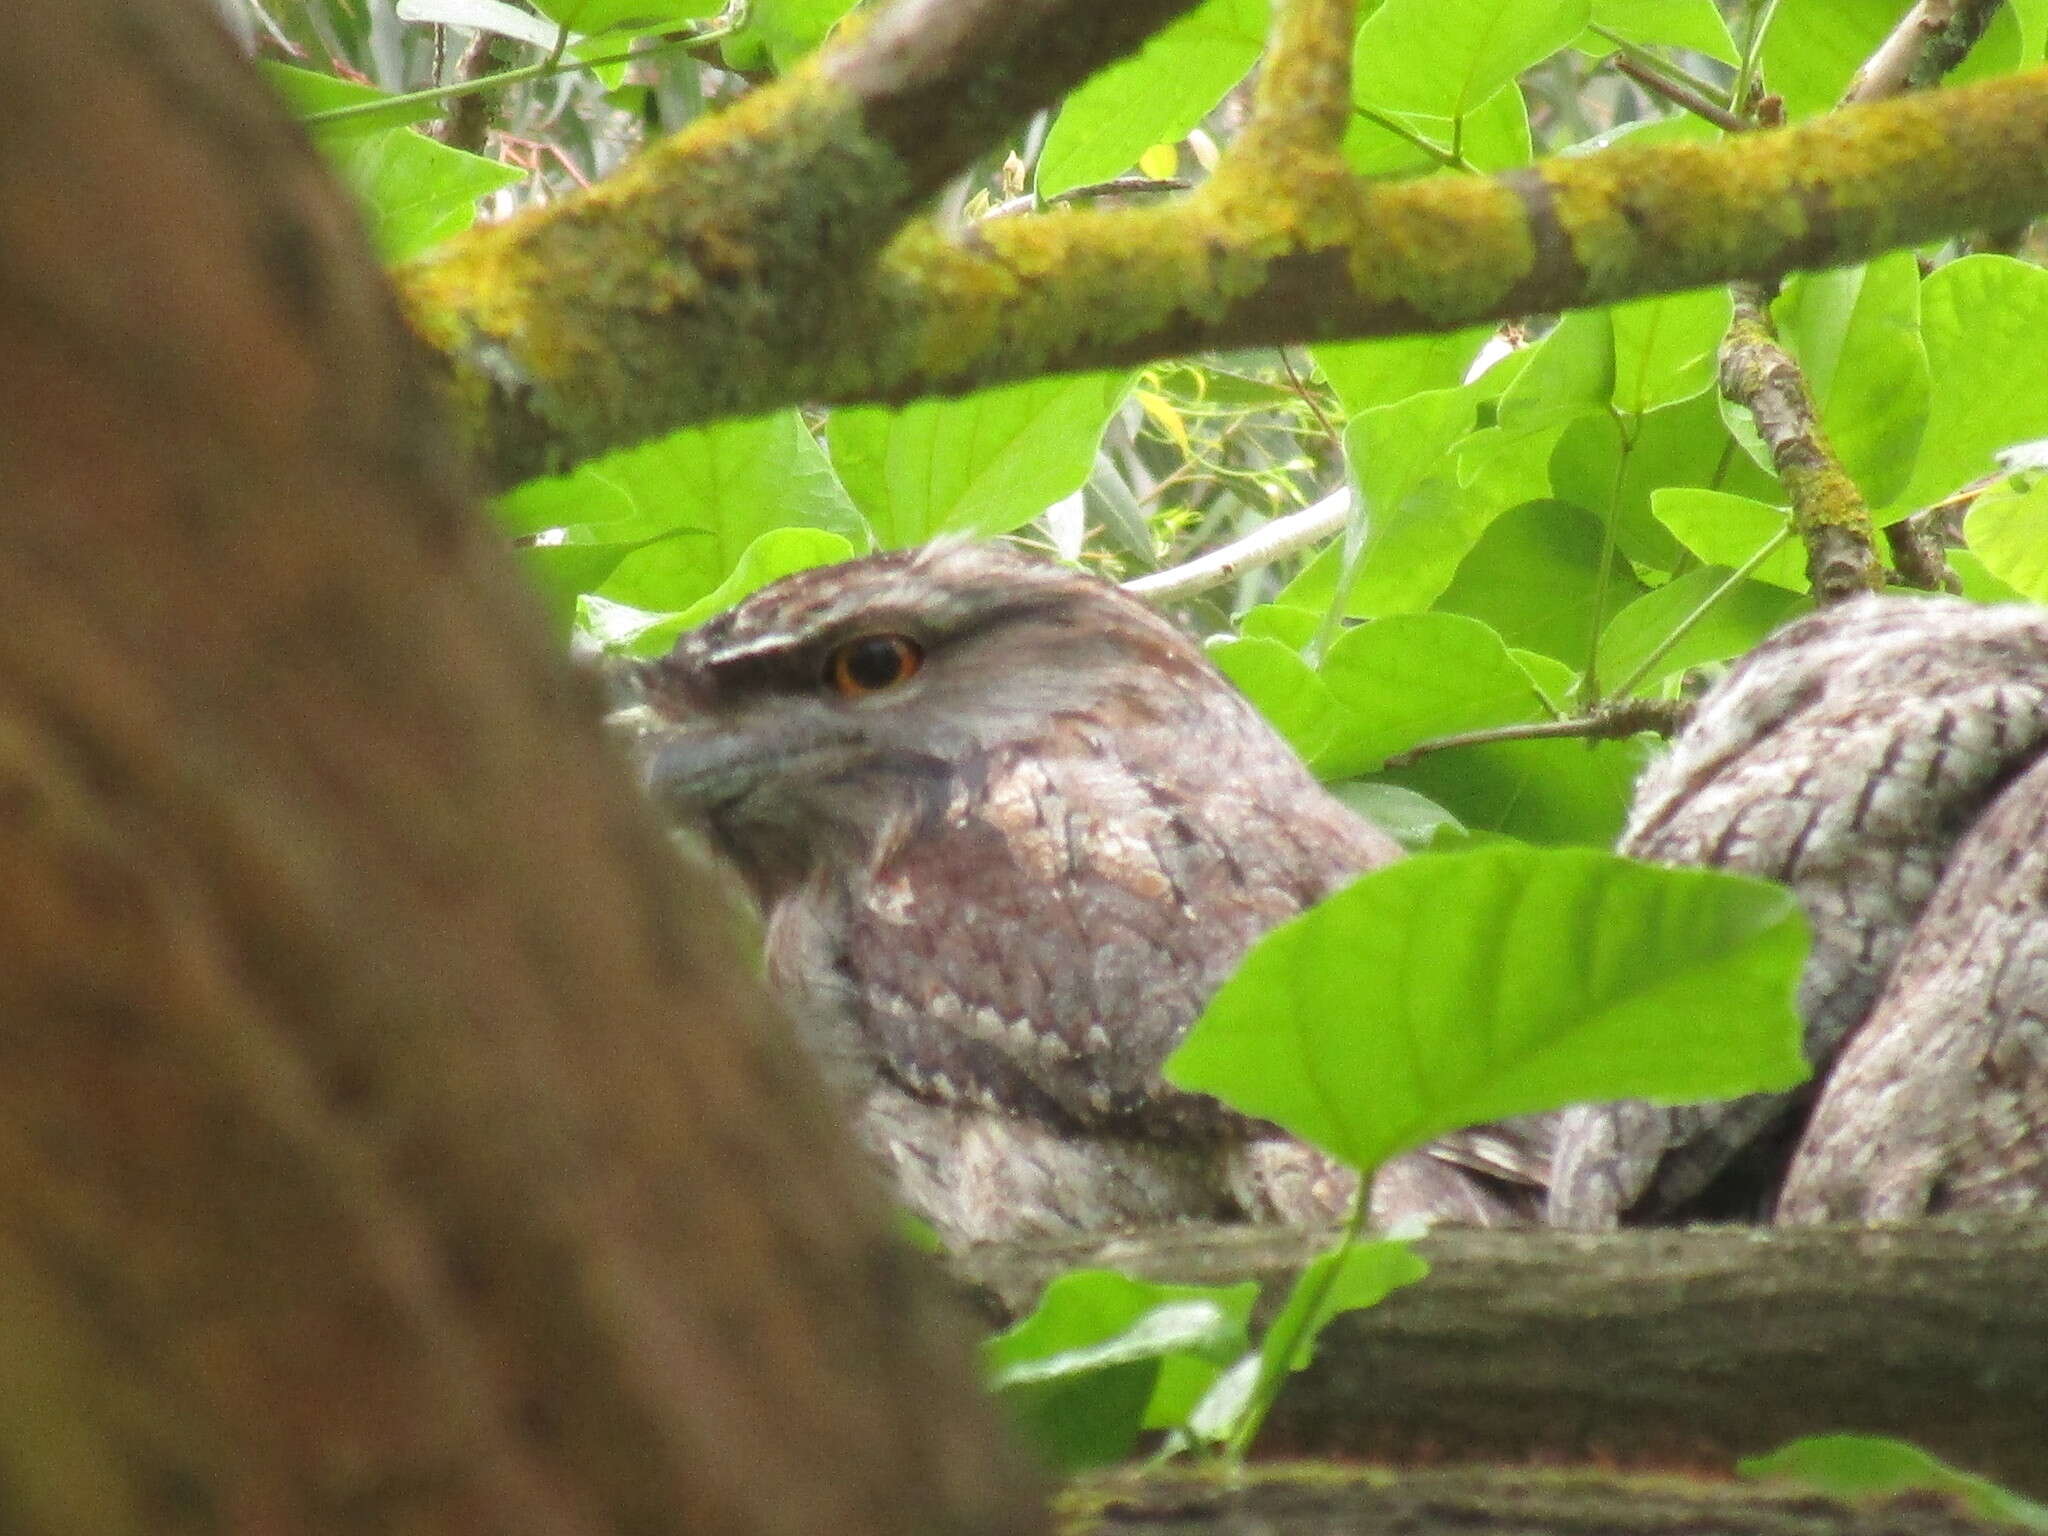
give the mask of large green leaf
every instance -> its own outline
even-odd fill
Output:
[[[834,411],[826,428],[833,466],[884,548],[912,545],[945,533],[999,534],[1019,528],[1086,482],[1107,420],[1122,398],[1128,375],[1104,373],[1042,379],[991,389],[953,400],[925,400],[897,409],[866,407]]]
[[[1572,739],[1504,741],[1434,752],[1379,779],[1414,790],[1450,812],[1475,834],[1502,834],[1541,845],[1611,846],[1624,823],[1633,785],[1643,766],[1646,751],[1641,740],[1590,743]],[[1534,720],[1561,714],[1577,679],[1573,668],[1542,654],[1519,650],[1510,654],[1548,705],[1535,705],[1516,719]]]
[[[852,559],[857,552],[852,543],[840,534],[814,528],[781,528],[764,533],[749,546],[731,574],[716,589],[682,611],[663,614],[647,613],[622,604],[606,604],[603,638],[608,647],[641,657],[665,654],[680,634],[738,603],[769,584],[795,572]]]
[[[395,98],[371,86],[270,61],[261,61],[258,67],[294,116],[305,117],[317,113],[362,106],[389,99],[390,107],[315,128],[316,136],[324,140],[331,136],[371,133],[435,117],[443,110],[441,104],[431,99]]]
[[[1215,642],[1209,648],[1210,657],[1227,678],[1257,706],[1268,721],[1306,762],[1314,763],[1326,753],[1339,728],[1342,713],[1324,681],[1294,649],[1271,637],[1249,635]]]
[[[1920,280],[1914,253],[1904,250],[1863,265],[1793,276],[1772,308],[1781,336],[1799,361],[1822,426],[1837,455],[1871,506],[1883,507],[1904,488],[1927,421],[1930,385],[1927,355],[1920,337]]]
[[[1615,389],[1614,334],[1610,310],[1577,311],[1564,317],[1532,350],[1528,362],[1499,400],[1498,423],[1505,430],[1527,431],[1570,420],[1608,405]]]
[[[1506,506],[1469,494],[1458,482],[1458,465],[1450,450],[1470,431],[1481,395],[1480,384],[1419,394],[1358,413],[1345,432],[1346,451],[1368,531],[1346,611],[1358,617],[1423,609],[1440,592],[1485,526]],[[1335,599],[1341,551],[1334,547],[1314,560],[1280,598],[1290,605],[1325,608]]]
[[[1208,0],[1149,40],[1138,53],[1102,72],[1069,97],[1048,135],[1038,166],[1037,187],[1042,197],[1112,178],[1130,168],[1148,146],[1179,141],[1249,72],[1265,46],[1268,0]]]
[[[723,45],[724,58],[736,68],[753,69],[766,66],[782,71],[820,44],[840,18],[853,9],[855,0],[751,0],[746,28]]]
[[[1582,31],[1591,14],[1588,0],[1386,0],[1359,27],[1355,48],[1353,96],[1359,103],[1384,110],[1425,113],[1451,119],[1471,112],[1527,68],[1569,44]]]
[[[1794,1001],[1807,935],[1797,905],[1784,890],[1723,872],[1658,868],[1590,850],[1495,849],[1416,857],[1368,876],[1260,940],[1164,1067],[1168,1080],[1279,1124],[1362,1170],[1460,1127],[1585,1101],[1631,1096],[1678,1103],[1786,1088],[1806,1076]]]
[[[1996,450],[2048,435],[2048,283],[2048,270],[2004,256],[1970,256],[1946,265],[1924,281],[1921,298],[1922,327],[1932,388],[1928,419],[1910,484],[1894,505],[1905,510],[1929,504],[1993,469]]]
[[[718,13],[723,0],[535,0],[535,9],[574,33],[590,35],[610,31],[639,34],[669,30],[683,23]]]

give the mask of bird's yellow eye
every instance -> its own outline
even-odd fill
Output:
[[[843,698],[861,698],[895,686],[915,675],[922,665],[923,650],[915,641],[898,634],[868,635],[839,645],[830,653],[825,670],[825,681]]]

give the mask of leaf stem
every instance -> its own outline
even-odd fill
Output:
[[[1270,1335],[1261,1343],[1259,1376],[1224,1448],[1225,1459],[1232,1464],[1242,1463],[1291,1370],[1293,1361],[1316,1322],[1344,1264],[1313,1262],[1297,1281],[1273,1326],[1286,1332]],[[1322,1257],[1342,1254],[1357,1243],[1368,1217],[1373,1170],[1362,1170],[1336,1242]]]
[[[1771,538],[1722,582],[1673,628],[1613,690],[1613,696],[1625,696],[1704,618],[1721,599],[1752,574],[1770,556],[1793,536],[1789,520],[1787,525]]]

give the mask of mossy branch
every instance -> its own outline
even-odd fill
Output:
[[[1118,366],[1194,350],[1420,332],[1848,261],[1961,230],[2016,223],[2048,208],[2048,70],[1888,102],[1730,144],[1624,145],[1503,175],[1373,183],[1349,175],[1225,176],[1178,207],[1065,212],[985,223],[953,239],[909,218],[930,190],[1030,106],[1052,100],[1140,30],[1185,6],[1184,0],[1111,7],[1071,0],[963,5],[937,41],[907,27],[937,0],[893,8],[784,82],[662,145],[590,193],[453,241],[431,262],[401,274],[417,327],[435,351],[487,478],[507,484],[698,422],[800,402],[903,401],[1053,372]],[[1075,18],[1087,37],[1013,67],[997,43],[962,38],[976,15],[1008,46],[1038,34],[1010,12]]]
[[[1757,284],[1733,284],[1734,318],[1721,347],[1719,368],[1721,392],[1750,413],[1790,503],[1792,528],[1807,551],[1806,572],[1817,602],[1825,605],[1884,587],[1885,572],[1875,553],[1869,507],[1822,432],[1804,374],[1777,336],[1768,313],[1768,296]]]

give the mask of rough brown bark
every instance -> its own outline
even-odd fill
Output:
[[[1438,1460],[1579,1461],[1714,1473],[1808,1433],[1855,1432],[1901,1436],[1963,1467],[2037,1496],[2048,1491],[2048,1311],[2040,1279],[2048,1269],[2048,1220],[1975,1217],[1880,1228],[1707,1228],[1586,1235],[1551,1232],[1440,1232],[1420,1245],[1434,1272],[1427,1280],[1332,1326],[1314,1364],[1283,1391],[1260,1447],[1275,1454],[1358,1456],[1397,1462]],[[955,1263],[994,1323],[1027,1309],[1050,1276],[1075,1265],[1102,1264],[1155,1278],[1216,1283],[1261,1278],[1269,1307],[1314,1246],[1304,1235],[1192,1228],[1096,1244],[974,1249]]]
[[[0,204],[0,948],[0,1528],[12,1532],[1009,1530],[1036,1523],[1033,1495],[999,1447],[926,1274],[889,1237],[810,1076],[721,933],[705,885],[666,856],[505,554],[473,511],[385,285],[342,200],[193,0],[22,0],[0,62],[9,125]]]

